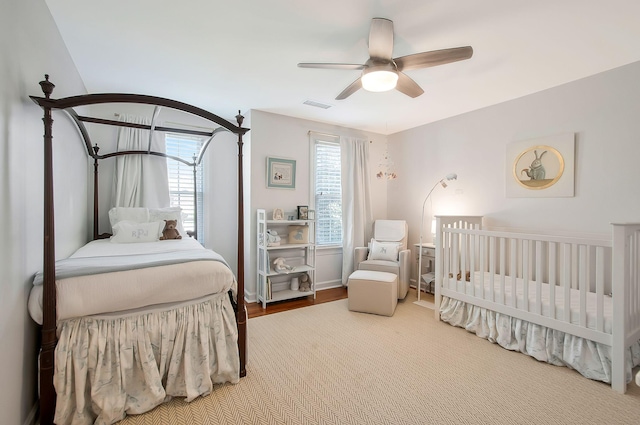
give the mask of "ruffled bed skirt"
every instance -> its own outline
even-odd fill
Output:
[[[509,350],[522,352],[538,360],[559,366],[566,366],[575,370],[590,379],[611,383],[611,347],[512,317],[446,297],[443,297],[440,309],[440,315],[442,320],[452,325],[460,327]],[[626,368],[627,383],[632,380],[632,368],[640,364],[640,340],[630,347]]]
[[[237,328],[234,312],[227,293],[222,293],[195,304],[180,306],[166,311],[137,314],[125,317],[109,318],[82,317],[62,321],[58,325],[59,339],[55,352],[54,384],[57,395],[55,424],[110,424],[122,419],[128,414],[139,414],[150,410],[174,396],[185,397],[187,401],[212,392],[213,384],[228,382],[235,383],[239,382],[239,357],[237,345]]]

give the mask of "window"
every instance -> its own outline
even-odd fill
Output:
[[[312,137],[313,153],[313,174],[312,179],[314,183],[316,219],[316,245],[342,245],[342,210],[341,187],[341,164],[340,145],[337,137],[318,135]]]
[[[167,163],[169,184],[170,206],[182,208],[184,231],[194,231],[196,213],[198,218],[198,225],[197,234],[199,242],[204,243],[203,218],[203,176],[202,163],[197,166],[196,181],[196,191],[198,212],[194,211],[194,179],[193,168],[181,162],[168,158]],[[193,162],[193,156],[198,154],[205,139],[173,134],[165,134],[166,154]]]

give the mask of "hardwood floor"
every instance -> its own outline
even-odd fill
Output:
[[[252,318],[299,308],[347,298],[347,287],[340,287],[317,291],[315,300],[312,296],[290,300],[281,301],[268,304],[264,310],[261,303],[247,303],[246,305],[248,313],[248,317]]]

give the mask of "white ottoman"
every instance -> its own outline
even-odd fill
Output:
[[[397,275],[392,273],[364,270],[356,270],[349,276],[348,283],[348,307],[350,311],[362,312],[388,316],[393,316],[397,304],[397,298],[398,294],[397,289]]]

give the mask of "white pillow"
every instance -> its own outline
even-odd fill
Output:
[[[177,222],[176,228],[181,236],[184,238],[189,237],[184,229],[182,221],[182,209],[179,207],[169,207],[167,208],[163,208],[149,209],[149,216],[148,221],[162,221],[163,227],[160,229],[161,233],[164,227],[164,220],[176,220]]]
[[[149,212],[147,208],[137,207],[115,207],[110,209],[108,214],[112,230],[118,222],[125,220],[128,221],[136,222],[140,223],[149,222]]]
[[[372,239],[370,245],[368,260],[378,260],[397,261],[400,243],[396,242],[383,242]]]
[[[123,220],[118,222],[113,228],[115,234],[111,237],[110,241],[114,243],[129,243],[152,242],[158,241],[164,227],[164,222],[159,221],[143,223],[134,222],[134,221]]]

